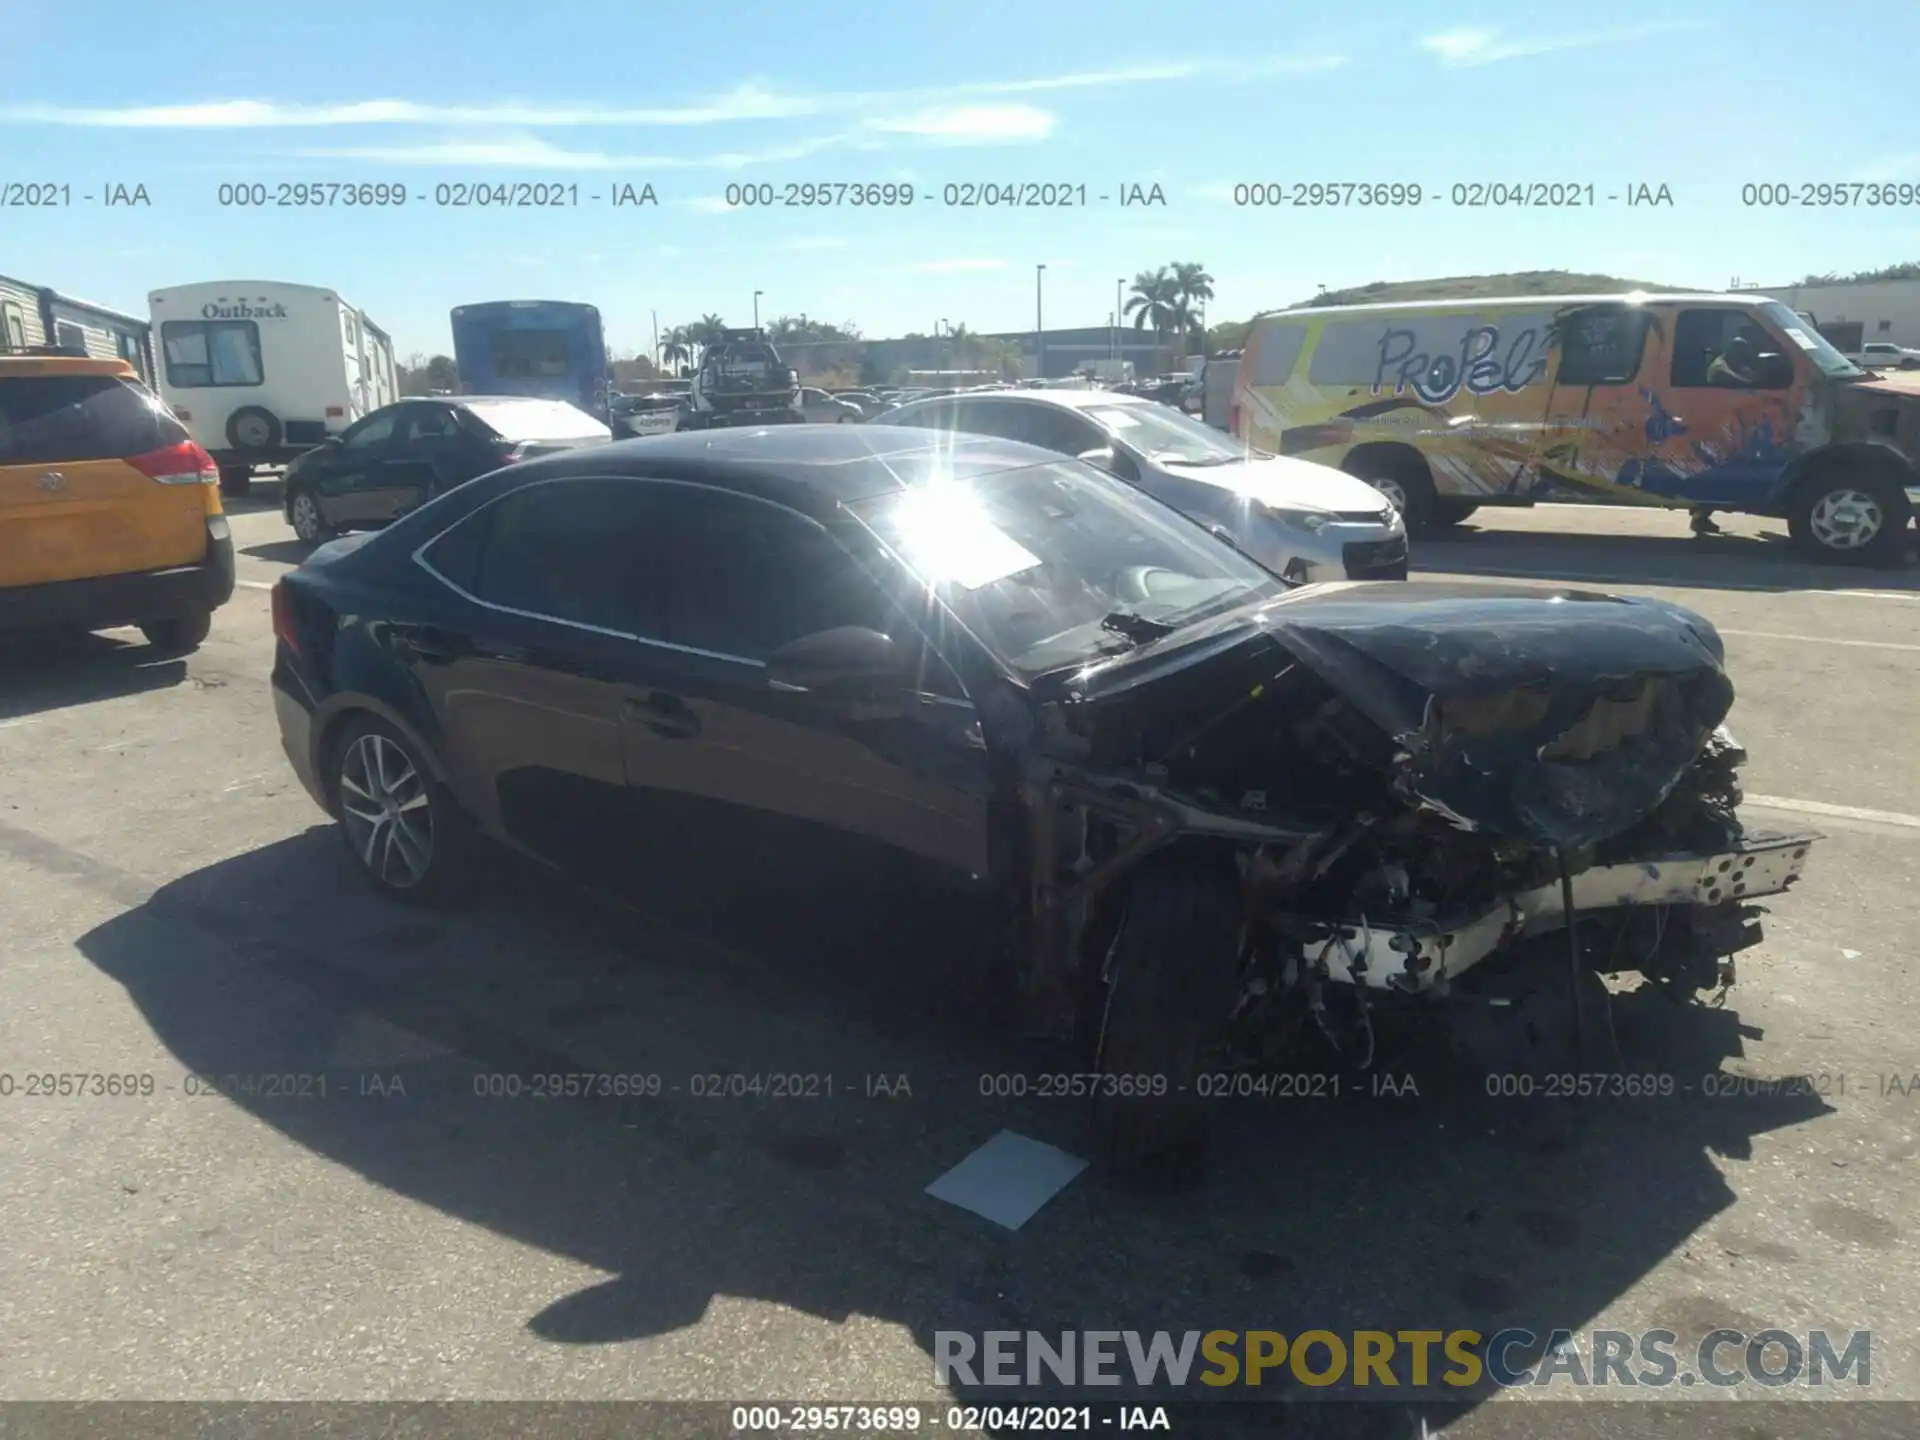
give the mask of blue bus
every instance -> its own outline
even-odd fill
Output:
[[[576,302],[513,300],[462,305],[450,312],[455,362],[461,386],[469,394],[519,395],[567,401],[609,424],[607,355],[600,314],[595,306]]]

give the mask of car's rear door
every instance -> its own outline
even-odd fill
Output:
[[[638,488],[619,481],[562,480],[525,485],[479,510],[424,547],[418,559],[446,590],[391,627],[393,643],[425,693],[440,724],[444,756],[456,790],[484,824],[537,856],[592,878],[618,882],[638,841],[631,826],[622,749],[621,704],[648,683],[656,655],[624,634],[625,540],[643,519]]]
[[[198,485],[162,484],[130,461],[188,442],[188,433],[141,384],[108,373],[64,371],[52,367],[38,372],[0,374],[0,589],[189,565],[202,560],[207,542],[206,501]]]

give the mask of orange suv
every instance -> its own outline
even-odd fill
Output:
[[[228,520],[222,512],[215,463],[126,362],[45,349],[0,356],[0,630],[137,626],[157,648],[180,653],[198,647],[208,633],[212,611],[230,598],[234,588],[234,556]]]

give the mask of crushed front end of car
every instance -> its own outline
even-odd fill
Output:
[[[1204,1066],[1255,1066],[1284,1058],[1307,1026],[1364,1066],[1385,1016],[1439,1023],[1470,1060],[1571,1069],[1580,1062],[1579,1004],[1611,975],[1637,974],[1679,1000],[1733,983],[1733,956],[1760,940],[1758,901],[1798,881],[1816,834],[1750,830],[1739,816],[1741,749],[1723,724],[1734,699],[1718,634],[1702,617],[1663,602],[1565,591],[1415,583],[1318,585],[1054,680],[1040,690],[1024,779],[1031,931],[1024,949],[1029,1015],[1056,1028],[1078,1028],[1101,1072],[1163,1074],[1162,1094],[1107,1105],[1109,1146],[1131,1163],[1193,1139],[1196,1108],[1173,1097]]]

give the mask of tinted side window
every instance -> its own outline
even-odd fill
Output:
[[[10,378],[0,382],[0,465],[62,463],[131,456],[185,442],[190,436],[149,391],[112,376],[51,375]]]
[[[670,642],[758,661],[790,641],[820,630],[851,625],[893,630],[883,596],[856,563],[820,527],[774,507],[721,493],[677,488],[672,496],[671,613],[665,636]]]
[[[369,417],[343,438],[343,444],[355,448],[364,448],[384,443],[393,437],[399,417],[398,410]]]
[[[1068,410],[1048,405],[1029,404],[1013,406],[1020,412],[1018,426],[1010,437],[1064,455],[1075,456],[1104,444],[1107,439],[1090,422]]]
[[[758,660],[794,638],[841,624],[892,629],[880,591],[819,526],[760,502],[688,486],[625,480],[579,480],[529,486],[504,498],[483,514],[486,535],[479,542],[452,531],[426,557],[442,573],[491,604],[742,659]]]
[[[1638,375],[1650,315],[1642,308],[1610,307],[1575,311],[1562,319],[1560,334],[1560,360],[1556,383],[1562,386],[1583,387],[1628,384]]]

